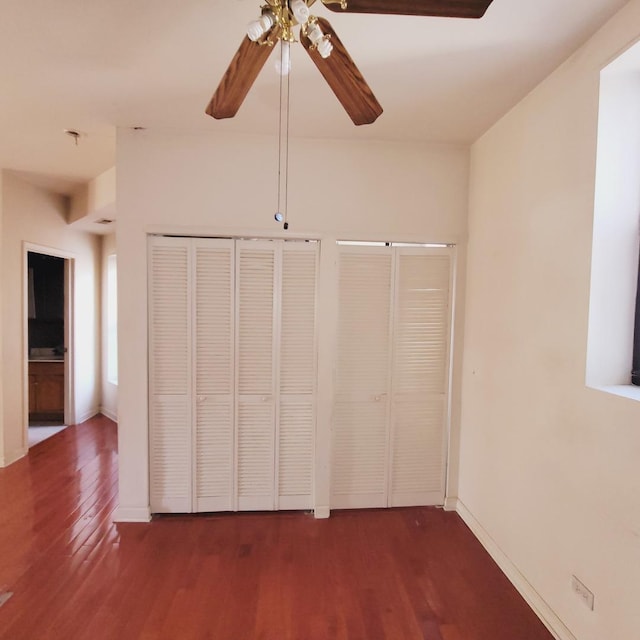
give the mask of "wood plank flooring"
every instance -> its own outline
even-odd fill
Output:
[[[32,448],[28,457],[0,471],[0,591],[14,594],[0,609],[0,639],[5,640],[439,640],[553,640],[457,515],[430,508],[334,512],[328,521],[297,513],[245,514],[158,518],[149,524],[113,524],[112,518],[117,498],[116,426],[110,419],[99,417],[69,428]]]

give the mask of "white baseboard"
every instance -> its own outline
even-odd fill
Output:
[[[443,507],[444,511],[457,511],[458,503],[458,498],[456,497],[446,497],[444,503]]]
[[[330,508],[327,506],[319,506],[314,509],[314,517],[317,519],[325,519],[330,517]]]
[[[509,559],[465,505],[458,499],[456,509],[458,513],[496,563],[547,628],[556,640],[577,640],[557,615],[527,580],[514,563]]]
[[[100,408],[99,412],[103,415],[115,422],[117,422],[117,417],[116,413],[105,407],[100,407]]]
[[[7,467],[15,462],[20,459],[27,455],[29,449],[23,449],[21,448],[8,453],[4,457],[0,458],[0,468]]]
[[[92,408],[79,415],[76,415],[76,424],[80,424],[99,414],[100,410],[97,408]]]
[[[131,523],[135,522],[144,523],[150,522],[151,516],[149,507],[118,507],[114,514],[114,522],[120,523],[131,522]]]

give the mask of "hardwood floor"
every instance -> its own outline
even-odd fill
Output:
[[[108,418],[98,417],[78,426],[73,426],[30,449],[28,457],[0,471],[0,591],[14,594],[0,609],[0,639],[5,640],[191,640],[548,640],[552,638],[456,514],[428,508],[334,512],[328,521],[297,513],[243,514],[159,518],[148,524],[112,524],[117,496],[116,426]]]

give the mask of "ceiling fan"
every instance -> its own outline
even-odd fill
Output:
[[[383,111],[381,106],[334,30],[326,19],[311,15],[310,8],[316,0],[266,0],[259,19],[249,25],[247,33],[214,94],[206,110],[207,114],[217,119],[234,117],[278,41],[286,45],[295,41],[293,29],[300,24],[300,41],[355,125],[372,124]],[[322,4],[334,12],[473,18],[481,18],[493,0],[321,0]]]

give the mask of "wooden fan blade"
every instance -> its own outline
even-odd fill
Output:
[[[484,14],[493,0],[346,0],[346,8],[342,9],[341,0],[321,0],[329,9],[336,12],[386,14],[447,17],[462,18],[481,18]]]
[[[333,50],[328,58],[322,58],[307,36],[301,33],[301,42],[355,125],[372,124],[381,114],[383,110],[364,78],[328,21],[322,18],[317,18],[317,22],[324,34],[330,36],[330,41],[333,46]]]
[[[260,72],[275,47],[265,44],[260,44],[252,41],[245,36],[206,109],[207,114],[217,119],[231,118],[235,116]],[[280,29],[271,31],[273,39],[278,36]]]

